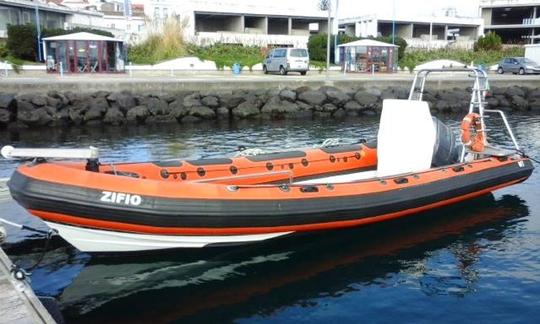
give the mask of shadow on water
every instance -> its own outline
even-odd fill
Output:
[[[499,200],[490,195],[468,202],[391,222],[354,229],[298,235],[254,245],[198,250],[178,250],[166,252],[107,256],[80,253],[60,242],[54,242],[55,249],[46,255],[46,264],[33,271],[35,280],[43,283],[36,291],[57,297],[67,322],[87,323],[94,322],[169,322],[173,321],[214,322],[232,321],[247,316],[270,314],[286,306],[316,303],[310,300],[323,296],[338,296],[346,292],[374,284],[394,273],[405,272],[418,276],[422,292],[427,295],[448,294],[463,296],[473,291],[479,275],[475,265],[483,250],[520,230],[520,225],[529,213],[527,205],[518,196],[504,195]],[[426,273],[426,264],[431,255],[442,248],[451,252],[457,276],[450,278]],[[25,258],[39,254],[38,248],[26,252]],[[24,249],[15,245],[9,251],[22,253]],[[57,278],[52,282],[35,277]]]

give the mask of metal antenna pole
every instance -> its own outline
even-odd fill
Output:
[[[334,59],[334,63],[336,63],[339,59],[338,43],[339,28],[338,13],[339,0],[336,0],[336,4],[334,16],[335,16],[334,19],[335,20],[337,25],[337,29],[336,34],[334,38],[334,55],[335,55]]]
[[[41,44],[40,40],[41,36],[40,24],[39,11],[38,5],[39,4],[35,3],[35,17],[37,33],[37,43],[38,59],[41,63],[43,61],[41,48]]]
[[[332,1],[328,0],[327,6],[328,14],[328,20],[327,25],[328,23],[327,44],[327,48],[326,67],[326,78],[328,81],[329,77],[330,57],[330,47],[331,27],[331,2]]]
[[[393,0],[393,10],[392,27],[392,44],[395,45],[395,13],[395,0]]]

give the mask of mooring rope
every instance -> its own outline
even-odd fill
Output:
[[[29,276],[31,276],[34,269],[42,262],[45,255],[48,250],[50,241],[53,235],[54,235],[58,232],[53,229],[47,231],[38,229],[30,226],[19,224],[0,217],[0,224],[5,224],[23,230],[27,230],[44,235],[46,239],[45,243],[39,258],[32,266],[28,267],[28,269],[24,269],[18,265],[12,264],[10,271],[13,277],[18,280],[29,280]]]

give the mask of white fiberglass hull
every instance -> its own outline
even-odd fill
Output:
[[[262,234],[238,235],[214,236],[188,236],[158,235],[140,234],[121,232],[99,230],[58,224],[50,222],[45,222],[49,227],[57,230],[59,235],[72,245],[82,252],[119,252],[182,248],[201,248],[210,245],[221,245],[247,243],[265,240],[289,234],[293,232],[285,232]]]

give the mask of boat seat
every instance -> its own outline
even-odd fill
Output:
[[[347,174],[325,177],[317,178],[298,182],[294,182],[294,184],[302,185],[323,184],[330,184],[345,183],[368,179],[376,177],[376,171],[366,171],[358,172]]]
[[[387,99],[383,101],[383,107],[381,115],[377,141],[378,145],[377,150],[378,161],[377,168],[377,177],[383,177],[412,172],[417,172],[426,170],[431,168],[434,147],[436,136],[436,132],[427,102],[423,101],[394,99]]]

